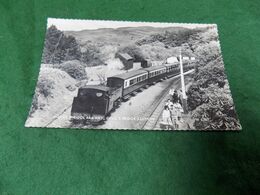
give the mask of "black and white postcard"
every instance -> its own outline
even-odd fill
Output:
[[[48,18],[44,46],[38,80],[29,115],[25,124],[26,127],[68,128],[93,129],[163,130],[240,130],[241,128],[234,106],[221,54],[220,43],[216,24],[194,24],[172,23],[86,20],[58,19]]]

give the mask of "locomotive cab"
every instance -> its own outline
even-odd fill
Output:
[[[109,88],[104,86],[89,86],[87,87],[79,88],[77,97],[74,97],[73,103],[72,105],[71,116],[76,119],[81,119],[94,121],[98,121],[103,120],[106,114],[108,109],[109,99]]]
[[[86,87],[79,88],[77,97],[74,97],[71,112],[71,116],[72,120],[76,121],[81,120],[88,121],[92,124],[96,122],[104,121],[106,117],[111,111],[114,108],[115,104],[120,99],[122,91],[121,88],[116,89],[111,87],[94,85],[92,86],[90,85]]]

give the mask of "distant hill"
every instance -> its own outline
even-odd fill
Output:
[[[187,28],[179,27],[174,27],[158,28],[147,26],[144,26],[140,27],[123,27],[115,29],[111,28],[102,28],[95,30],[70,31],[65,31],[64,34],[73,36],[78,40],[81,45],[83,45],[89,42],[89,41],[94,42],[106,43],[112,45],[119,45],[117,44],[123,45],[130,44],[150,36],[151,35],[159,33],[164,33],[167,31],[171,32],[178,33],[185,30],[189,30]]]
[[[77,60],[86,66],[92,66],[105,65],[116,57],[117,52],[127,53],[137,60],[144,59],[151,61],[164,61],[169,57],[179,55],[180,48],[187,56],[192,56],[198,44],[202,39],[201,34],[209,30],[208,28],[199,28],[193,29],[182,27],[167,27],[163,28],[147,26],[137,27],[106,28],[102,28],[94,30],[70,31],[60,31],[54,25],[47,30],[42,62],[46,63],[56,63],[60,64],[66,61]]]

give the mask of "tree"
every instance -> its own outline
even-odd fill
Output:
[[[239,129],[240,125],[237,119],[237,115],[236,115],[233,102],[231,96],[230,91],[226,88],[220,88],[213,84],[206,89],[203,89],[204,93],[207,94],[207,101],[198,106],[192,113],[192,115],[195,119],[195,121],[194,126],[198,129],[206,130],[209,129]]]
[[[44,47],[42,59],[42,63],[46,63],[59,64],[65,61],[72,60],[79,60],[81,56],[80,46],[78,44],[74,36],[65,36],[63,32],[59,30],[53,25],[47,29]]]
[[[73,78],[78,80],[82,80],[87,79],[87,75],[85,69],[85,67],[81,65],[81,64],[78,60],[74,60],[72,61],[68,61],[64,62],[61,64],[57,64],[52,67],[62,70],[67,73]]]
[[[101,54],[99,48],[94,44],[90,42],[88,44],[84,45],[84,49],[81,53],[81,58],[80,56],[81,61],[89,66],[94,66],[102,64],[104,64],[104,62],[102,60]]]
[[[197,129],[207,130],[208,129],[239,129],[240,125],[236,115],[227,80],[224,70],[224,66],[221,55],[219,43],[217,39],[217,32],[215,27],[211,27],[213,28],[208,28],[204,31],[195,35],[192,35],[189,39],[190,44],[194,53],[197,57],[196,61],[197,65],[196,72],[194,76],[194,81],[188,90],[187,95],[188,99],[187,100],[189,109],[191,112],[194,119],[195,119],[194,126]]]

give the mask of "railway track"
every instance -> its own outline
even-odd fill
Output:
[[[69,106],[63,110],[60,114],[53,118],[50,122],[45,125],[45,127],[49,127],[49,125],[50,125],[61,117],[62,117],[62,114],[63,116],[65,112],[73,106],[71,105]]]
[[[158,97],[156,101],[143,115],[144,118],[147,118],[147,120],[139,121],[137,125],[138,127],[138,129],[153,129],[157,122],[158,122],[160,113],[156,113],[161,104],[165,104],[164,103],[167,98],[167,96],[171,86],[174,85],[177,87],[176,85],[180,83],[179,80],[180,80],[179,76],[181,75],[176,75],[169,79],[177,78],[175,79],[167,85],[167,86],[161,93],[162,95]],[[66,113],[70,108],[71,110],[72,105],[66,107],[61,113],[56,116],[49,122],[44,126],[47,127],[51,127],[51,125],[62,117],[68,117],[66,114]],[[69,125],[65,127],[68,128],[91,128],[92,126],[93,125],[75,124],[69,122]],[[156,115],[155,120],[148,120],[155,117],[152,115]],[[187,74],[193,71],[187,71],[186,74]]]
[[[142,123],[140,127],[142,129],[152,129],[154,125],[152,124],[156,124],[156,123],[158,120],[158,118],[154,119],[157,121],[154,121],[152,115],[156,114],[155,113],[155,112],[160,105],[165,103],[165,101],[168,97],[168,92],[169,94],[170,87],[179,81],[180,81],[180,78],[172,81],[162,92],[163,95],[158,98],[156,102],[147,112],[148,115],[144,117],[148,119]]]
[[[169,90],[170,90],[170,86],[174,84],[175,83],[176,88],[180,88],[180,82],[177,81],[180,81],[179,75],[178,75],[174,77],[179,79],[177,79],[170,83],[166,89],[162,91],[162,95],[163,94],[155,104],[155,106],[153,106],[152,110],[149,115],[148,119],[141,127],[141,129],[146,129],[153,130],[158,122],[160,118],[161,113],[163,109],[165,102],[168,98]],[[191,70],[186,72],[183,74],[188,74],[193,72],[195,70],[193,69]],[[154,120],[151,120],[152,119]]]

